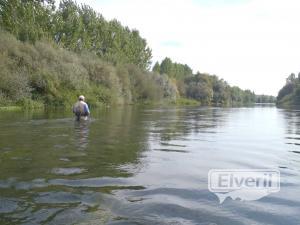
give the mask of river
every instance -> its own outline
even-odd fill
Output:
[[[37,112],[0,112],[0,224],[102,224],[117,225],[124,224],[215,225],[261,224],[300,225],[300,111],[280,109],[270,106],[232,108],[196,107],[116,107],[93,110],[91,119],[87,121],[75,122],[70,112],[59,111]],[[281,188],[279,192],[273,193],[254,201],[227,198],[221,205],[217,196],[208,190],[208,172],[212,169],[263,169],[266,168],[279,169],[281,176]]]

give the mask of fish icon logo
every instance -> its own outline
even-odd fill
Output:
[[[221,205],[229,196],[232,200],[251,201],[258,200],[272,193],[280,192],[280,171],[277,169],[215,169],[211,169],[208,174],[208,188],[210,192],[214,193],[218,198]]]

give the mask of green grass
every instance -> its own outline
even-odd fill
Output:
[[[21,111],[22,109],[22,107],[20,106],[2,106],[1,108],[0,106],[0,111]]]
[[[173,104],[180,105],[191,105],[195,106],[199,105],[198,106],[202,104],[198,101],[193,99],[183,98],[179,98],[177,99],[174,101],[173,100]]]

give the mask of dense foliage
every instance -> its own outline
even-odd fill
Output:
[[[300,105],[300,72],[296,78],[296,76],[293,72],[292,74],[290,74],[286,80],[286,83],[279,92],[277,98],[277,103],[280,105],[287,106],[296,105]]]
[[[76,54],[60,48],[55,44],[37,41],[34,45],[18,41],[11,35],[5,32],[0,32],[0,101],[1,105],[12,105],[16,103],[32,107],[38,106],[37,103],[42,104],[58,106],[70,106],[76,100],[76,96],[83,93],[88,97],[88,101],[91,105],[95,105],[103,103],[108,104],[128,104],[139,101],[156,101],[166,98],[172,100],[176,99],[177,91],[176,86],[169,80],[167,76],[161,76],[157,74],[143,71],[139,67],[132,65],[113,66],[112,64],[102,61],[91,53]]]
[[[190,104],[196,101],[206,105],[214,104],[218,105],[239,104],[268,101],[266,97],[258,97],[251,91],[229,86],[225,81],[214,75],[199,73],[194,74],[191,68],[187,65],[174,62],[169,58],[165,58],[161,63],[157,62],[149,73],[152,55],[145,39],[140,36],[138,31],[122,26],[117,20],[107,21],[102,16],[87,5],[78,5],[74,0],[61,0],[58,8],[56,9],[54,0],[0,0],[0,105],[12,105],[19,104],[31,107],[46,105],[70,106],[78,94],[86,94],[91,105],[103,104],[129,104],[139,101],[157,101],[164,100],[181,102]]]
[[[203,73],[199,73],[193,74],[192,69],[188,65],[184,65],[179,63],[172,62],[172,59],[166,58],[160,63],[156,62],[153,68],[153,72],[158,72],[161,74],[167,74],[171,78],[175,78],[177,85],[179,91],[182,96],[189,98],[195,99],[206,105],[213,104],[218,105],[241,104],[245,104],[252,103],[256,102],[256,95],[252,91],[248,90],[243,90],[238,87],[231,87],[227,82],[222,79],[220,79],[216,76]]]
[[[76,52],[89,51],[114,64],[127,63],[135,64],[142,69],[147,69],[151,62],[151,51],[147,44],[145,39],[141,38],[137,30],[131,30],[127,27],[122,26],[119,22],[115,20],[109,21],[105,20],[102,15],[97,13],[90,7],[86,5],[79,5],[71,0],[62,0],[57,10],[55,10],[54,0],[0,0],[0,25],[6,30],[13,34],[20,40],[34,43],[42,38],[46,38],[54,41],[59,45],[65,48]]]

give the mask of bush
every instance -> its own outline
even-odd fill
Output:
[[[45,42],[36,42],[34,45],[18,41],[6,32],[0,31],[0,105],[7,105],[17,104],[26,108],[38,108],[44,105],[58,107],[70,107],[76,100],[78,95],[85,94],[90,105],[115,104],[128,104],[139,101],[156,101],[165,98],[176,99],[177,91],[176,85],[165,75],[161,75],[144,71],[134,65],[125,65],[116,67],[109,63],[102,61],[92,53],[77,54],[60,48],[56,44]]]
[[[31,99],[25,98],[21,100],[16,104],[19,106],[23,108],[24,109],[39,109],[44,108],[44,106],[43,102],[35,101]]]

